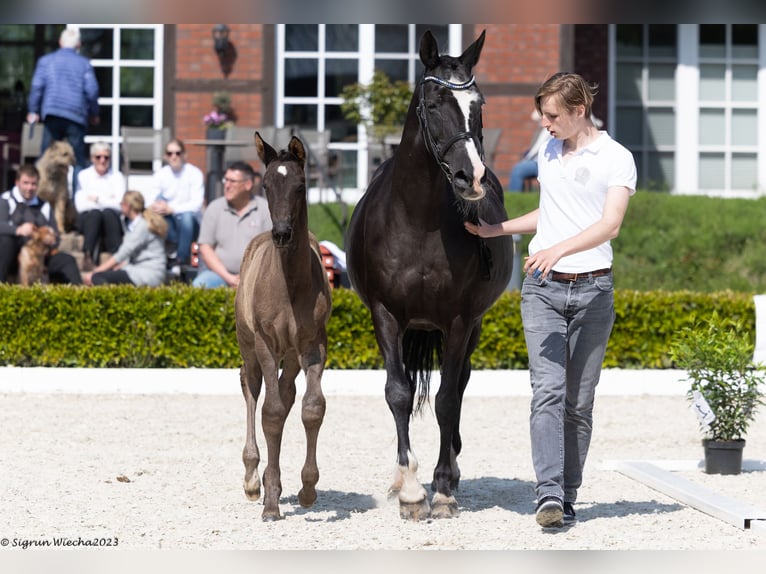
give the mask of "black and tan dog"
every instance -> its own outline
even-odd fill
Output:
[[[56,242],[56,234],[52,227],[44,226],[42,227],[36,227],[32,234],[20,250],[18,257],[18,277],[20,285],[26,286],[42,282],[45,274],[45,260],[50,252],[52,247]]]

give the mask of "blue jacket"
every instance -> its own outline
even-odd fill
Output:
[[[84,126],[88,126],[88,116],[98,116],[99,111],[98,100],[99,88],[92,65],[88,59],[70,48],[60,48],[59,50],[41,57],[38,61],[34,72],[28,100],[28,112],[39,114],[43,121],[49,115],[62,117]]]

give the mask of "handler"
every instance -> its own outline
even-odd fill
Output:
[[[592,434],[592,415],[595,393],[609,336],[615,319],[614,311],[611,239],[617,237],[636,182],[636,167],[631,153],[592,123],[591,111],[595,90],[580,75],[560,72],[547,80],[539,89],[534,100],[544,128],[553,136],[538,156],[540,207],[522,216],[493,225],[464,223],[468,231],[486,238],[506,234],[535,233],[524,266],[525,275],[521,292],[521,309],[529,360],[532,395],[530,425],[532,458],[536,476],[536,522],[543,527],[558,527],[576,522],[574,507]]]

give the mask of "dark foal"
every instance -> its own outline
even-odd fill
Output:
[[[495,222],[506,220],[501,183],[483,162],[481,109],[484,100],[471,74],[483,48],[484,33],[459,57],[440,55],[434,35],[427,31],[420,42],[420,57],[425,69],[409,108],[401,142],[393,157],[379,167],[352,215],[347,236],[347,259],[351,283],[371,312],[375,332],[387,374],[385,396],[397,428],[397,471],[390,492],[398,494],[401,518],[416,520],[426,517],[453,517],[459,513],[453,491],[457,489],[460,473],[456,459],[462,447],[459,428],[462,399],[471,371],[470,358],[479,341],[483,315],[503,292],[510,279],[513,255],[512,237],[507,236],[483,240],[465,231],[464,220]],[[434,401],[440,432],[440,450],[431,485],[434,494],[431,505],[417,477],[418,464],[410,445],[409,418],[427,400],[429,375],[434,366],[441,367],[441,383]]]
[[[322,262],[318,243],[308,229],[308,214],[304,165],[306,157],[304,146],[298,138],[292,137],[287,149],[278,153],[255,132],[255,143],[258,154],[266,169],[262,179],[274,228],[255,237],[246,249],[241,265],[240,280],[236,295],[236,333],[243,362],[240,377],[247,410],[247,426],[243,460],[245,466],[244,489],[248,498],[255,501],[260,497],[261,483],[258,474],[260,455],[256,439],[256,407],[262,384],[265,380],[265,395],[262,410],[262,426],[267,445],[268,461],[263,475],[264,499],[263,520],[280,519],[279,498],[282,490],[279,458],[283,428],[296,396],[295,378],[301,369],[305,372],[306,386],[301,415],[306,435],[306,457],[301,475],[303,486],[298,495],[300,504],[305,507],[313,505],[317,496],[315,488],[319,478],[316,455],[318,433],[325,413],[325,400],[321,387],[321,379],[326,359],[327,343],[326,325],[331,311],[331,290]]]

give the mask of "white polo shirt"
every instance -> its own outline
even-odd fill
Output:
[[[616,186],[626,186],[634,195],[637,176],[634,158],[628,150],[610,137],[604,130],[601,135],[593,142],[570,157],[565,166],[562,160],[563,140],[551,139],[538,155],[538,178],[540,182],[540,207],[536,233],[529,245],[529,253],[533,254],[574,236],[601,219],[608,188]],[[554,267],[555,271],[566,273],[579,273],[611,267],[613,254],[610,242],[606,241],[597,247],[561,258]]]

